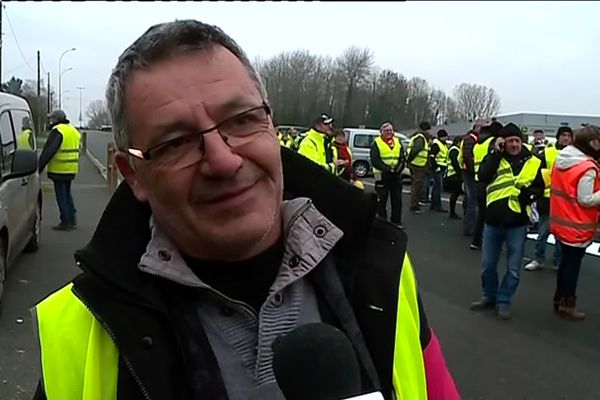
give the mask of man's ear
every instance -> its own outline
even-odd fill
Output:
[[[122,151],[115,152],[115,162],[120,172],[126,181],[129,185],[138,201],[143,202],[147,202],[147,196],[146,191],[143,184],[139,178],[138,173],[131,163],[131,156],[126,153]]]

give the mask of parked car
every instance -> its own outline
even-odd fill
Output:
[[[346,133],[346,139],[352,153],[353,159],[353,167],[357,178],[363,178],[372,175],[372,166],[370,158],[370,149],[376,137],[380,135],[379,130],[350,128],[344,128],[344,132]],[[404,151],[407,151],[409,140],[404,134],[396,133],[396,137],[401,141]],[[410,178],[410,170],[406,168],[402,171],[403,178]]]
[[[42,194],[38,166],[38,160],[32,116],[28,103],[22,98],[6,93],[0,93],[0,171],[1,175],[0,186],[0,311],[3,303],[6,275],[9,268],[22,251],[31,252],[35,251],[39,248],[42,204]]]

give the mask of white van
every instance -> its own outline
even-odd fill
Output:
[[[38,166],[38,159],[36,148],[35,131],[30,107],[24,99],[7,93],[0,93],[0,274],[0,311],[2,306],[6,273],[18,255],[23,251],[32,252],[37,250],[39,246],[42,204],[42,196]]]
[[[376,137],[380,135],[380,130],[351,128],[344,128],[343,130],[346,135],[346,139],[352,153],[353,163],[353,167],[357,178],[363,178],[372,175],[372,166],[370,158],[370,149]],[[396,133],[396,137],[401,141],[404,151],[407,151],[409,140],[404,134]],[[406,178],[410,177],[410,173],[407,167],[402,174]]]

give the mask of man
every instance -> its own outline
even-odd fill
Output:
[[[422,122],[419,126],[419,130],[412,135],[409,142],[408,149],[407,161],[411,174],[411,198],[410,211],[415,214],[421,214],[419,202],[424,182],[427,174],[429,147],[429,139],[431,132],[431,126],[429,122]]]
[[[455,137],[449,150],[447,164],[448,166],[447,173],[444,179],[444,189],[450,193],[449,202],[450,211],[449,218],[458,220],[462,218],[456,213],[456,205],[458,198],[462,192],[462,181],[460,164],[458,158],[460,150],[461,137]],[[463,213],[465,204],[463,200]]]
[[[17,139],[17,148],[22,149],[33,150],[35,146],[35,139],[33,134],[31,121],[29,117],[27,116],[22,118],[22,128],[21,126],[22,131],[18,134]]]
[[[550,208],[552,168],[560,150],[572,144],[573,140],[573,133],[571,128],[566,126],[562,126],[558,128],[556,136],[557,141],[555,146],[550,146],[544,149],[540,155],[542,173],[544,174],[545,186],[544,196],[536,201],[539,216],[538,229],[538,235],[535,246],[535,258],[525,266],[525,270],[532,271],[542,268],[545,261],[545,253],[547,241],[550,231]],[[560,264],[561,253],[560,252],[561,245],[557,242],[554,247],[553,268],[556,272]]]
[[[349,182],[354,182],[356,179],[352,165],[352,154],[350,149],[346,141],[346,136],[343,130],[336,131],[333,145],[335,146],[337,155],[339,160],[343,160],[344,164],[338,166],[336,172],[338,176],[345,180]]]
[[[521,265],[526,238],[529,208],[533,200],[543,194],[544,184],[540,169],[541,161],[523,146],[521,130],[515,124],[509,123],[501,129],[492,151],[483,161],[479,173],[479,181],[486,185],[487,204],[485,225],[483,235],[482,270],[481,274],[483,298],[470,304],[473,310],[480,310],[495,308],[499,319],[511,319],[510,308],[511,300],[519,284]],[[507,258],[507,271],[499,286],[497,268],[504,243],[506,244]]]
[[[76,228],[77,223],[76,216],[76,210],[71,190],[71,183],[78,172],[79,162],[80,132],[70,123],[63,110],[54,110],[48,117],[50,132],[39,159],[39,168],[40,174],[47,167],[48,178],[53,182],[55,194],[60,214],[60,223],[51,229],[60,231],[68,231]]]
[[[290,148],[295,151],[299,150],[298,149],[297,145],[299,145],[299,141],[298,143],[297,140],[298,135],[296,129],[292,126],[287,132],[287,141],[285,145],[285,147]]]
[[[463,217],[463,232],[464,236],[472,236],[473,234],[476,215],[477,201],[475,179],[476,174],[475,170],[473,150],[478,141],[478,137],[482,124],[475,124],[472,130],[468,132],[461,143],[459,157],[461,164],[465,195],[464,194],[465,209],[465,213]]]
[[[391,222],[401,228],[403,228],[402,223],[402,172],[404,168],[405,158],[401,142],[395,137],[393,125],[388,121],[380,126],[380,135],[375,140],[370,149],[370,157],[374,172],[376,177],[375,188],[378,198],[378,209],[377,213],[380,218],[387,219],[387,201],[389,195],[391,204]]]
[[[545,138],[545,134],[543,130],[541,129],[535,129],[533,133],[533,139],[532,148],[534,155],[540,157],[541,154],[548,144],[547,140]]]
[[[279,146],[264,88],[245,52],[219,28],[190,19],[152,26],[122,54],[108,82],[107,99],[118,149],[115,160],[125,180],[114,194],[90,243],[75,255],[84,273],[35,307],[41,347],[42,377],[37,398],[60,399],[249,399],[256,389],[264,400],[280,398],[272,367],[272,342],[299,325],[314,322],[333,324],[343,331],[354,346],[363,376],[362,391],[381,390],[387,398],[418,399],[459,399],[437,341],[432,334],[417,295],[411,263],[405,254],[406,237],[400,229],[374,217],[376,196],[354,188],[309,160]]]
[[[486,199],[486,185],[479,182],[478,175],[480,166],[483,160],[489,153],[493,146],[493,142],[503,125],[498,122],[494,121],[491,125],[482,127],[479,135],[478,140],[473,149],[474,161],[476,200],[476,216],[472,240],[470,247],[471,250],[479,250],[481,247],[482,236],[485,219]]]
[[[344,160],[338,160],[336,150],[332,143],[332,136],[334,132],[332,127],[333,119],[325,114],[322,114],[315,119],[311,128],[301,142],[299,148],[298,153],[310,159],[323,167],[328,171],[335,174],[337,167],[344,164]]]
[[[444,209],[441,202],[441,196],[443,188],[443,178],[446,172],[448,165],[448,148],[446,142],[448,134],[443,128],[437,132],[437,138],[433,140],[433,143],[430,150],[430,166],[433,176],[433,186],[431,204],[430,209],[439,212],[445,213],[449,210]]]

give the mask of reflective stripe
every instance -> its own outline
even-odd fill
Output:
[[[583,223],[579,223],[569,220],[564,219],[556,216],[551,216],[550,219],[551,222],[568,227],[580,229],[584,230],[595,229],[597,225],[597,222]]]
[[[416,283],[412,266],[409,257],[405,253],[400,280],[400,287],[397,312],[393,373],[393,384],[397,400],[427,400],[427,384],[420,340],[420,317],[418,303]]]
[[[380,157],[383,163],[393,169],[397,166],[400,160],[402,147],[401,143],[395,136],[393,139],[394,143],[394,147],[392,150],[389,145],[379,136],[375,139],[375,143],[379,151]],[[381,171],[373,167],[373,171],[376,173],[381,173]]]
[[[337,148],[330,143],[325,144],[325,139],[324,135],[312,129],[310,129],[307,134],[301,142],[298,151],[298,153],[303,155],[324,168],[328,171],[334,173],[336,172],[335,160],[337,159]],[[326,146],[330,146],[332,153],[332,159],[330,163],[327,163],[327,151]]]
[[[476,143],[473,148],[475,178],[475,180],[479,182],[478,173],[479,169],[482,162],[485,157],[489,151],[489,147],[494,138],[493,136],[488,137],[483,143]]]
[[[71,292],[72,284],[68,284],[41,302],[36,307],[41,354],[43,387],[48,400],[94,400],[101,399],[111,400],[116,399],[118,374],[118,351],[112,340],[101,325],[78,298]]]
[[[424,167],[427,163],[429,151],[429,144],[426,137],[423,133],[420,132],[413,135],[410,139],[408,149],[408,154],[410,154],[414,145],[415,140],[420,137],[424,142],[424,146],[411,162],[411,166],[412,165],[420,167]]]
[[[551,194],[554,196],[562,197],[563,198],[574,203],[577,203],[577,198],[570,196],[568,193],[556,188],[551,188]]]

